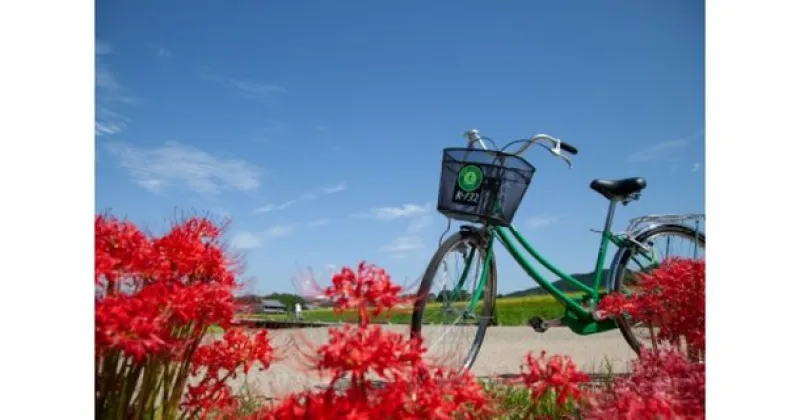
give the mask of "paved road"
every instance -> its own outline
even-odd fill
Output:
[[[521,364],[527,351],[533,351],[537,354],[544,349],[549,354],[562,354],[570,356],[585,372],[602,372],[606,357],[611,363],[616,373],[626,372],[628,362],[634,359],[635,355],[630,349],[619,331],[611,331],[590,336],[578,336],[566,328],[553,328],[542,334],[536,333],[529,327],[493,327],[489,329],[477,360],[472,369],[473,373],[480,377],[519,373]],[[270,335],[274,347],[279,350],[282,359],[265,372],[251,372],[248,376],[248,388],[260,395],[277,397],[286,393],[327,384],[326,378],[322,378],[315,372],[309,372],[304,364],[303,353],[313,352],[313,349],[327,341],[327,328],[293,329],[271,330]],[[396,325],[383,327],[395,331],[407,333],[409,327]],[[240,381],[238,386],[244,385]]]

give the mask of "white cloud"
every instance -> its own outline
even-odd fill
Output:
[[[681,149],[686,146],[687,142],[683,140],[672,140],[659,143],[630,154],[628,157],[628,161],[633,162],[647,162],[658,158],[664,154],[672,152]]]
[[[116,134],[122,131],[124,124],[120,124],[112,122],[105,122],[95,121],[95,136],[103,136]]]
[[[261,169],[243,160],[229,159],[215,156],[193,147],[169,141],[164,146],[151,149],[142,149],[120,143],[113,143],[108,146],[110,151],[120,157],[122,167],[126,169],[137,184],[152,192],[162,192],[167,186],[184,187],[201,194],[216,194],[226,189],[245,191],[258,189]]]
[[[96,40],[95,49],[96,56],[95,63],[95,87],[96,105],[95,128],[95,135],[99,137],[117,134],[126,128],[127,119],[121,115],[109,109],[105,105],[109,105],[116,102],[118,103],[133,104],[138,103],[136,99],[128,95],[125,90],[103,60],[102,56],[108,55],[113,52],[112,46],[107,42]]]
[[[556,216],[546,216],[548,217],[540,216],[535,216],[527,219],[526,224],[529,228],[533,229],[544,228],[552,225],[558,222],[560,218]]]
[[[98,101],[105,103],[121,102],[127,104],[134,104],[138,102],[135,98],[126,94],[126,91],[119,82],[108,66],[98,57],[96,61],[95,75],[96,95]]]
[[[264,206],[254,209],[253,213],[257,214],[266,213],[279,210],[283,210],[291,206],[297,202],[297,200],[290,200],[277,205],[273,204],[268,204]]]
[[[701,165],[700,162],[695,162],[692,167],[691,172],[697,172],[700,168]]]
[[[98,55],[106,55],[111,53],[112,51],[112,47],[109,43],[104,41],[96,40],[95,47],[95,54]]]
[[[330,187],[323,188],[323,193],[327,194],[331,194],[343,191],[347,188],[346,186],[346,182],[344,181],[340,181],[339,183],[334,186]]]
[[[260,213],[266,213],[272,211],[276,208],[276,206],[272,204],[267,204],[267,205],[257,208],[253,210],[253,213],[259,214]]]
[[[424,245],[420,237],[416,236],[399,236],[390,243],[380,248],[384,252],[396,254],[401,254],[406,252],[420,249],[424,247]]]
[[[163,57],[172,57],[173,54],[172,54],[171,50],[168,49],[163,47],[159,47],[157,51],[158,56]]]
[[[276,225],[265,231],[266,235],[273,238],[280,237],[284,237],[290,235],[294,229],[288,225]]]
[[[330,219],[326,218],[318,218],[308,223],[308,227],[318,227],[325,226],[329,224],[330,224]]]
[[[409,233],[415,233],[421,231],[426,228],[433,224],[433,218],[430,214],[426,214],[419,217],[412,219],[407,229]]]
[[[242,79],[225,77],[213,74],[208,68],[204,68],[199,71],[199,77],[203,79],[217,83],[226,86],[235,90],[244,96],[251,99],[267,99],[277,94],[284,93],[286,89],[277,85],[257,82]]]
[[[238,249],[251,249],[261,247],[265,239],[285,237],[289,235],[293,232],[293,227],[290,225],[275,225],[261,232],[253,232],[245,231],[237,233],[233,238],[231,242],[232,246]]]
[[[238,232],[232,239],[231,244],[233,248],[244,250],[257,248],[261,246],[261,240],[259,236],[253,233],[249,232]]]
[[[687,146],[690,142],[698,139],[702,137],[704,132],[702,129],[696,132],[681,138],[663,141],[646,147],[628,155],[627,160],[630,162],[638,162],[636,163],[647,162],[667,156],[680,150]]]
[[[266,213],[274,211],[283,210],[295,204],[299,201],[310,201],[318,198],[320,193],[325,194],[331,194],[346,190],[346,185],[345,181],[340,181],[336,186],[318,188],[313,191],[302,194],[296,198],[284,202],[278,205],[272,204],[268,204],[253,210],[252,212],[256,214]]]
[[[120,86],[118,82],[114,76],[110,71],[107,65],[98,62],[96,68],[95,73],[95,81],[96,87],[98,91],[104,90],[109,91],[114,91],[119,90]]]
[[[232,87],[240,92],[245,96],[252,99],[267,98],[279,93],[285,92],[285,89],[277,85],[260,83],[245,80],[235,79],[229,79],[228,84]]]
[[[296,200],[289,200],[275,207],[275,210],[282,210],[287,208],[291,206],[296,203]]]
[[[398,207],[385,207],[372,210],[371,217],[375,217],[383,220],[394,220],[409,216],[411,219],[404,233],[395,238],[392,242],[382,247],[380,251],[391,254],[392,259],[402,259],[407,257],[409,253],[424,248],[424,244],[422,239],[418,234],[433,223],[433,218],[429,213],[429,205],[419,206],[421,205],[408,204]]]
[[[95,135],[99,137],[115,135],[123,131],[128,126],[129,119],[122,115],[102,105],[96,105],[95,114]]]
[[[430,204],[422,205],[409,203],[395,207],[385,207],[373,208],[367,213],[362,215],[362,216],[374,218],[380,220],[393,220],[410,217],[417,216],[428,213],[430,210]]]

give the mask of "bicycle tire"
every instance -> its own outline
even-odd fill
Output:
[[[422,324],[424,311],[433,281],[438,268],[445,256],[459,244],[465,242],[470,246],[477,245],[480,259],[486,260],[486,251],[482,234],[475,229],[464,229],[453,234],[445,241],[441,245],[429,262],[419,287],[416,297],[411,322],[411,338],[417,337],[422,339]],[[496,259],[492,256],[489,260],[489,271],[484,289],[483,315],[469,351],[464,360],[459,372],[469,371],[476,359],[482,345],[488,325],[493,324],[494,309],[496,297],[496,282],[497,278],[496,265]]]
[[[635,240],[640,243],[645,243],[650,237],[667,233],[675,233],[695,238],[705,248],[705,234],[687,226],[675,224],[664,224],[655,226],[645,230],[636,236]],[[632,256],[631,247],[627,247],[622,250],[617,262],[612,271],[614,275],[613,291],[617,293],[621,293],[623,284],[624,268]],[[616,321],[623,336],[628,344],[634,352],[638,355],[640,354],[641,345],[639,341],[635,336],[628,322],[623,318],[618,318]]]

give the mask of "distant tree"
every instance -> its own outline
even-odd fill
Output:
[[[301,296],[293,294],[279,293],[273,293],[262,297],[265,299],[272,299],[276,300],[280,302],[284,305],[290,310],[294,310],[295,303],[300,303],[303,308],[307,308],[307,303],[305,299]]]
[[[456,299],[451,298],[447,301],[462,301],[471,299],[471,295],[469,292],[462,290],[459,295]],[[452,293],[452,291],[442,290],[436,297],[436,302],[445,302],[445,293]]]

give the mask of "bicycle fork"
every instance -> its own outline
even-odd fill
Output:
[[[485,265],[482,270],[475,292],[471,297],[470,303],[462,315],[469,317],[475,311],[484,291],[486,281],[488,277],[489,269],[489,265],[493,256],[494,235],[489,238],[486,250]],[[472,246],[468,254],[465,267],[461,274],[456,287],[444,295],[451,301],[459,298],[474,260],[477,248]]]

